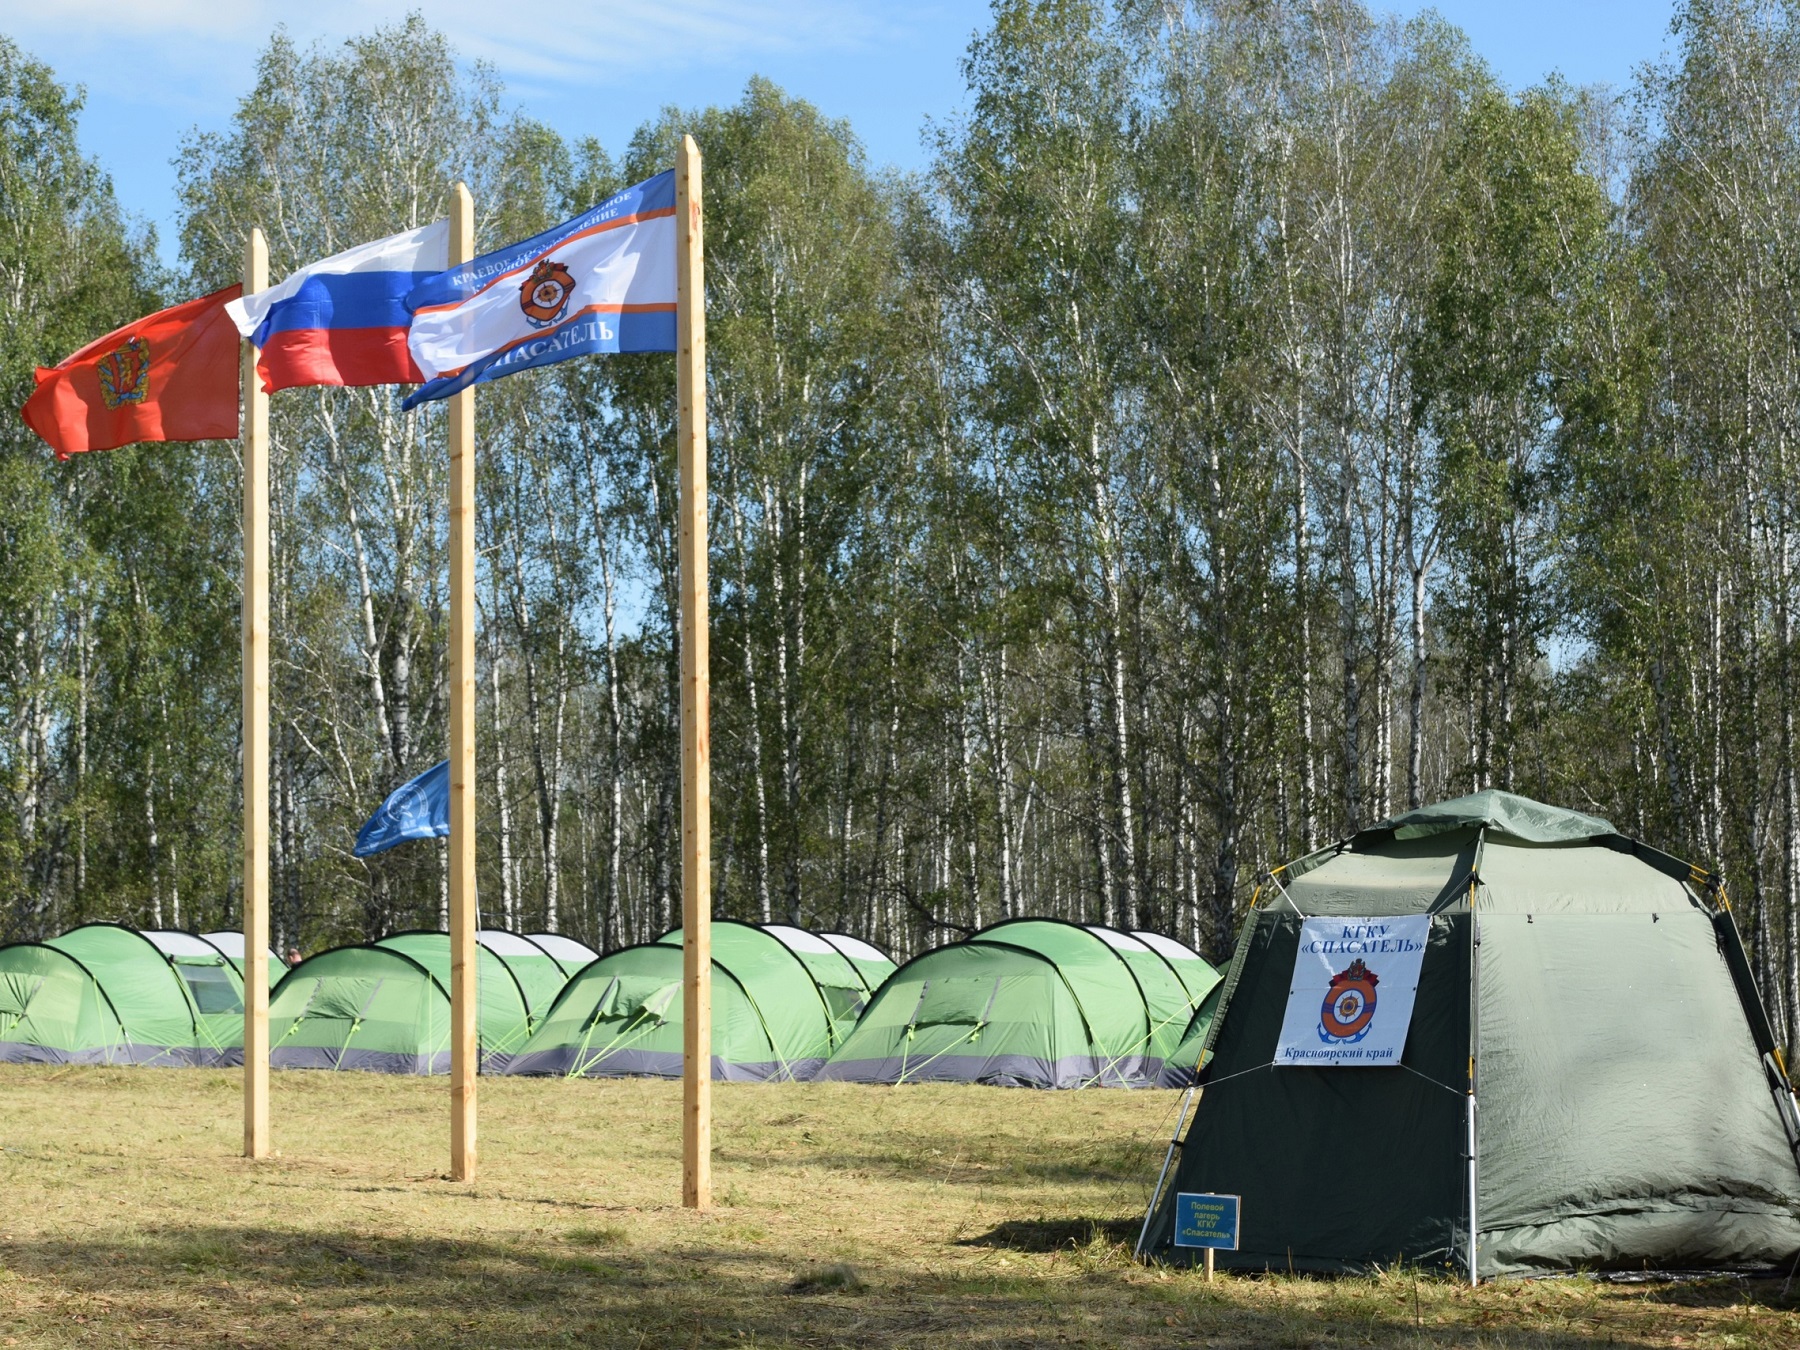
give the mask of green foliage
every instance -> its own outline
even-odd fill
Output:
[[[0,669],[0,883],[5,929],[27,935],[95,914],[170,920],[180,915],[183,884],[223,896],[232,822],[232,706],[232,676],[231,589],[221,583],[221,552],[235,550],[232,514],[207,469],[209,451],[175,464],[122,451],[102,462],[57,466],[16,418],[0,424],[0,646],[7,652]],[[80,155],[76,137],[79,102],[56,83],[51,71],[0,38],[0,388],[15,409],[32,389],[31,372],[161,303],[166,281],[154,263],[152,238],[127,226],[100,169]]]

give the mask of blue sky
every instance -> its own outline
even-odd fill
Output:
[[[472,0],[310,0],[304,7],[256,0],[0,0],[0,31],[87,92],[83,143],[111,173],[125,209],[157,225],[169,256],[176,221],[171,159],[189,129],[225,130],[236,101],[249,87],[255,55],[279,22],[298,40],[337,39],[418,10],[452,37],[463,54],[493,61],[513,102],[568,136],[594,135],[614,151],[660,106],[731,102],[752,74],[763,74],[832,115],[849,118],[876,163],[916,169],[926,161],[920,135],[926,119],[953,116],[962,102],[959,58],[988,13],[985,0],[912,0],[904,5],[870,0],[571,0],[502,31],[494,17],[527,9]],[[1636,67],[1667,47],[1672,0],[1440,0],[1437,10],[1468,33],[1473,46],[1511,87],[1526,87],[1556,69],[1575,83],[1627,85]],[[1409,16],[1428,6],[1408,0],[1382,5],[1372,7]]]

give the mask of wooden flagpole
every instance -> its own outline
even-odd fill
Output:
[[[258,375],[256,346],[247,340],[242,343],[240,371],[242,419],[241,448],[243,478],[242,705],[244,1008],[244,1156],[265,1158],[270,1152],[268,1035],[269,753],[269,402]],[[254,227],[246,239],[243,262],[243,293],[248,296],[268,286],[268,251],[262,231]]]
[[[684,136],[677,168],[677,340],[679,572],[681,627],[682,874],[684,1041],[683,1205],[702,1211],[711,1206],[710,788],[708,564],[706,489],[705,338],[701,156],[692,136]]]
[[[476,1166],[477,1031],[476,1026],[475,721],[474,553],[475,427],[474,390],[471,386],[449,398],[449,730],[450,752],[449,914],[451,961],[451,1179],[474,1181]],[[449,263],[454,267],[474,257],[474,211],[468,186],[459,182],[451,193]]]

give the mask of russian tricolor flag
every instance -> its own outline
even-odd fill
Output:
[[[298,386],[355,386],[422,383],[424,379],[407,346],[412,316],[402,301],[417,284],[448,268],[449,222],[440,222],[361,245],[295,271],[280,284],[231,302],[226,308],[239,331],[259,348],[258,367],[267,393]]]

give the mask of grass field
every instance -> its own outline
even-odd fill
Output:
[[[2,1068],[0,1077],[0,1344],[27,1346],[947,1346],[1800,1346],[1800,1297],[1783,1302],[1779,1282],[1612,1286],[1576,1279],[1465,1287],[1398,1273],[1371,1279],[1219,1278],[1135,1266],[1127,1252],[1177,1099],[1174,1093],[1051,1093],[929,1086],[893,1090],[840,1085],[718,1086],[716,1210],[700,1216],[678,1208],[678,1083],[482,1080],[480,1181],[447,1183],[445,1082],[357,1074],[277,1073],[272,1097],[278,1158],[254,1165],[239,1158],[239,1078],[221,1071]]]

